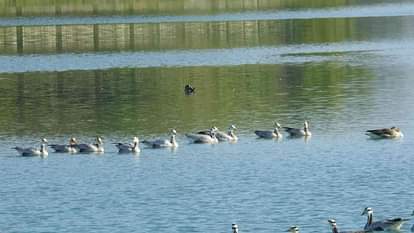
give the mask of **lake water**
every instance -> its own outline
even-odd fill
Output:
[[[284,232],[292,225],[298,225],[302,232],[330,232],[327,220],[335,217],[340,229],[361,229],[367,220],[360,214],[366,206],[373,207],[376,218],[407,217],[413,212],[414,186],[414,91],[414,4],[410,1],[304,1],[227,0],[121,1],[63,1],[52,5],[45,0],[7,1],[0,2],[0,233],[40,232],[231,232],[231,223],[238,223],[241,232]],[[50,153],[46,159],[19,157],[13,146],[38,146],[41,137],[46,137],[50,143],[64,143],[72,136],[83,142],[91,142],[96,135],[104,136],[105,154],[73,155]],[[171,127],[177,130],[179,147],[175,150],[156,150],[143,148],[139,155],[120,155],[112,143],[131,140],[136,134],[141,140],[168,136]],[[239,142],[232,144],[205,145],[191,144],[184,134],[213,126],[225,129],[231,124],[236,124]],[[253,132],[257,129],[271,129],[275,120],[286,126],[302,127],[304,120],[309,120],[313,137],[306,139],[258,140]],[[366,129],[399,126],[406,137],[399,140],[370,140],[363,134]],[[185,96],[182,88],[189,83],[196,87],[195,95]],[[412,221],[401,229],[409,233]]]

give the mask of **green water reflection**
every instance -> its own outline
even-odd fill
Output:
[[[384,0],[332,0],[328,1],[324,0],[315,0],[311,1],[305,0],[217,0],[199,0],[195,1],[189,0],[142,0],[138,1],[134,0],[120,0],[116,1],[110,0],[90,0],[86,1],[82,0],[5,0],[0,2],[0,17],[29,16],[49,16],[72,15],[108,15],[119,14],[126,15],[130,14],[151,15],[160,15],[164,14],[175,15],[202,14],[211,14],[223,12],[233,12],[257,10],[288,9],[314,8],[333,7],[341,7],[351,5],[387,3],[390,1]],[[401,0],[397,2],[410,2]]]
[[[327,59],[323,62],[312,62],[294,65],[247,65],[239,64],[227,67],[194,67],[94,70],[64,72],[0,74],[0,134],[11,135],[53,134],[58,135],[74,134],[85,135],[124,133],[160,134],[175,126],[180,133],[216,125],[222,128],[231,123],[239,124],[242,131],[270,125],[273,120],[301,122],[304,118],[317,119],[327,124],[349,109],[350,102],[360,98],[367,100],[362,104],[353,106],[352,111],[358,111],[371,103],[367,97],[372,94],[370,81],[377,78],[369,63],[358,65]],[[12,55],[53,54],[106,52],[117,55],[121,52],[214,49],[262,47],[315,46],[322,44],[336,44],[339,51],[320,51],[327,57],[343,51],[352,51],[347,43],[355,41],[370,42],[391,40],[390,45],[401,39],[410,39],[414,37],[411,29],[413,16],[361,17],[245,21],[241,12],[240,20],[209,22],[173,22],[130,24],[98,24],[0,27],[0,54],[6,57]],[[172,15],[209,14],[255,10],[300,9],[367,5],[388,2],[384,0],[369,1],[355,0],[314,1],[300,0],[284,1],[262,0],[252,1],[220,0],[132,1],[96,1],[8,0],[0,2],[0,17],[31,16],[80,15],[85,16],[118,14],[139,15]],[[185,96],[182,89],[187,82],[198,88],[195,96]]]
[[[404,30],[413,23],[412,17],[392,17],[390,18],[353,18],[298,20],[266,21],[199,22],[174,23],[130,24],[97,25],[33,26],[0,27],[0,54],[62,53],[69,52],[93,52],[100,51],[107,52],[130,51],[155,51],[177,49],[183,50],[188,49],[213,49],[243,47],[270,46],[276,46],[292,44],[329,43],[335,42],[373,40],[384,40],[401,36],[410,37],[414,36],[412,32]]]
[[[71,134],[92,135],[97,134],[128,133],[157,134],[165,132],[167,128],[175,127],[182,132],[214,124],[225,128],[231,122],[239,124],[241,129],[250,130],[250,127],[268,125],[274,119],[283,119],[313,117],[306,112],[310,110],[320,118],[329,119],[329,113],[334,114],[342,109],[348,95],[367,95],[370,87],[358,84],[351,92],[344,84],[352,85],[355,80],[368,79],[372,76],[368,70],[334,63],[323,63],[318,65],[308,66],[254,65],[234,67],[210,67],[143,69],[118,69],[103,71],[83,71],[56,73],[32,73],[1,75],[0,110],[0,133],[13,135],[50,134],[60,135]],[[195,96],[184,96],[183,88],[189,82],[198,88]],[[324,111],[318,114],[318,107]]]

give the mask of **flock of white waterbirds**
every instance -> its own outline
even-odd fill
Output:
[[[13,148],[22,156],[39,156],[44,158],[48,156],[48,146],[58,153],[104,153],[104,147],[102,138],[97,135],[95,143],[79,143],[74,137],[70,138],[68,144],[49,144],[45,138],[41,139],[41,144],[39,148],[35,147],[26,148],[17,146]],[[368,207],[363,210],[362,215],[367,215],[367,222],[361,230],[351,231],[339,231],[335,218],[327,220],[330,225],[333,233],[359,233],[379,231],[400,231],[401,226],[410,219],[406,218],[390,218],[379,221],[374,221],[372,208]],[[176,148],[178,145],[176,138],[177,133],[175,129],[171,129],[169,138],[159,139],[151,139],[140,141],[138,136],[134,136],[131,142],[123,142],[113,143],[120,153],[139,153],[141,149],[139,145],[140,143],[144,144],[147,148],[157,149],[162,148]],[[213,126],[210,129],[184,134],[192,143],[211,144],[215,144],[221,142],[227,142],[234,143],[239,140],[234,131],[237,129],[235,125],[230,125],[227,132],[220,131],[217,127]],[[254,132],[258,138],[267,139],[279,139],[283,137],[283,130],[291,138],[305,137],[306,138],[312,135],[308,121],[304,121],[303,128],[282,127],[278,122],[274,122],[274,126],[272,130],[255,130]],[[373,139],[397,139],[403,137],[403,134],[399,128],[395,127],[384,128],[368,130],[364,133]],[[196,89],[186,84],[185,89],[185,93],[189,95],[193,94]],[[299,226],[291,226],[286,232],[299,233]],[[239,228],[237,224],[232,224],[232,233],[239,233]],[[414,224],[410,229],[414,233]],[[411,215],[414,216],[414,210]]]
[[[48,156],[48,147],[51,147],[56,153],[104,153],[104,144],[102,138],[97,135],[95,143],[79,143],[74,137],[70,138],[68,144],[49,144],[45,138],[41,139],[41,144],[39,148],[35,147],[29,147],[27,148],[18,146],[13,148],[22,156],[39,156],[44,157]],[[230,125],[227,132],[220,131],[217,127],[213,126],[211,129],[203,130],[193,133],[184,134],[192,143],[207,144],[215,144],[221,142],[227,142],[234,143],[238,141],[238,138],[234,131],[237,129],[235,125]],[[305,120],[303,128],[282,127],[278,122],[273,123],[275,126],[273,130],[258,130],[254,131],[258,138],[269,139],[279,139],[283,137],[282,130],[286,132],[290,138],[306,137],[311,137],[312,134],[309,127],[309,122]],[[178,147],[178,143],[176,139],[177,132],[173,128],[170,133],[170,137],[165,139],[151,139],[141,141],[146,147],[155,149],[160,148],[174,148]],[[395,127],[370,130],[366,130],[366,134],[372,138],[377,139],[393,139],[402,137],[403,135],[400,129]],[[141,150],[139,145],[140,143],[139,137],[134,136],[132,142],[122,142],[114,143],[120,153],[139,153]]]
[[[340,231],[338,227],[335,219],[329,219],[328,222],[330,225],[333,233],[362,233],[382,231],[393,232],[399,232],[401,228],[404,223],[409,221],[411,219],[398,217],[396,218],[390,218],[378,221],[374,221],[373,216],[373,209],[367,206],[363,211],[361,215],[367,215],[367,222],[363,228],[359,230]],[[286,230],[287,232],[294,233],[299,233],[299,226],[292,226]],[[232,233],[239,233],[239,228],[237,224],[232,224]],[[414,232],[414,224],[411,228],[411,232]],[[411,215],[414,216],[414,210]]]
[[[70,139],[68,144],[48,144],[47,140],[43,138],[40,148],[33,148],[13,147],[19,152],[21,156],[35,156],[46,157],[48,154],[47,147],[52,147],[56,153],[104,153],[103,140],[98,136],[95,143],[86,144],[80,143],[73,137]],[[372,208],[366,207],[361,215],[367,215],[367,222],[363,229],[354,231],[339,231],[337,224],[335,219],[329,219],[328,222],[332,229],[332,233],[361,233],[379,231],[385,231],[398,232],[403,224],[410,220],[407,218],[391,218],[378,221],[374,221]],[[235,125],[230,125],[227,132],[220,131],[217,127],[213,127],[207,130],[203,130],[193,133],[184,134],[193,143],[213,144],[221,142],[228,142],[235,143],[238,139],[234,131],[237,129]],[[309,122],[305,121],[302,128],[283,127],[277,122],[274,123],[275,127],[271,130],[258,130],[254,131],[258,138],[269,139],[279,139],[283,137],[282,131],[284,130],[288,135],[288,137],[296,138],[299,137],[310,137],[312,134],[309,127]],[[159,148],[175,148],[179,146],[176,140],[177,131],[173,128],[170,133],[170,137],[166,139],[162,139],[144,140],[140,142],[148,148],[156,149]],[[395,126],[390,128],[386,128],[367,130],[366,135],[373,139],[397,139],[403,137],[401,130]],[[114,143],[120,153],[139,153],[140,149],[139,145],[140,141],[136,135],[130,143]],[[286,232],[299,233],[299,226],[291,226]],[[232,229],[233,233],[239,233],[239,228],[237,224],[232,224]],[[414,233],[414,224],[410,229]],[[414,210],[411,215],[414,215]]]
[[[48,141],[44,137],[41,141],[40,148],[32,147],[26,148],[17,146],[13,148],[22,156],[39,156],[44,157],[48,156],[48,146],[58,153],[104,153],[103,139],[97,135],[95,143],[80,143],[73,137],[70,139],[68,144],[48,144]],[[195,133],[184,134],[194,143],[209,144],[215,144],[221,142],[229,142],[234,143],[238,141],[238,138],[234,132],[237,129],[235,125],[230,125],[227,132],[220,131],[217,127],[214,126],[209,129],[199,131]],[[309,138],[312,134],[309,126],[309,122],[305,120],[302,128],[282,127],[278,122],[274,122],[274,130],[255,130],[254,132],[258,138],[271,139],[279,139],[283,137],[282,130],[283,130],[292,138],[302,137]],[[176,138],[177,132],[173,128],[170,133],[170,137],[166,139],[144,140],[141,142],[149,148],[174,148],[179,147]],[[400,129],[396,127],[387,128],[368,130],[366,132],[371,138],[382,139],[401,138],[403,135]],[[119,153],[139,153],[141,149],[139,146],[140,141],[138,136],[134,136],[131,143],[120,142],[115,144],[119,151]],[[187,83],[184,88],[185,95],[190,96],[195,94],[196,88]]]

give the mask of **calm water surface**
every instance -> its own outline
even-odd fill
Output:
[[[192,1],[121,1],[115,6],[109,1],[81,1],[63,2],[52,6],[40,0],[0,2],[0,232],[231,232],[231,223],[238,223],[241,232],[285,232],[290,225],[299,225],[302,232],[330,232],[327,219],[335,217],[341,230],[363,228],[366,218],[359,215],[365,206],[372,206],[378,218],[409,216],[413,209],[414,185],[414,136],[414,95],[412,90],[414,67],[414,5],[409,1],[317,1],[312,4],[307,1],[201,1],[197,5]],[[47,158],[22,158],[11,148],[15,146],[38,146],[40,137],[45,137],[52,143],[64,143],[73,135],[83,142],[91,142],[96,135],[103,135],[105,144],[105,155],[71,155],[51,153]],[[143,139],[166,137],[171,128],[177,129],[179,146],[176,150],[155,150],[143,148],[139,155],[119,155],[112,143],[129,140],[136,135]],[[230,124],[237,124],[240,141],[235,144],[201,145],[191,144],[183,135],[215,125],[224,130]],[[258,140],[252,132],[257,129],[271,129],[274,120],[286,126],[300,127],[305,119],[309,120],[313,136],[307,139]],[[400,140],[369,140],[363,133],[368,128],[400,126],[406,136]],[[184,96],[183,88],[188,82],[197,88],[196,95]],[[411,222],[403,226],[402,232],[410,232]]]

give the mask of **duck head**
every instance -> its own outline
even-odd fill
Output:
[[[274,127],[280,129],[282,128],[280,124],[276,121],[274,123]]]
[[[296,226],[291,226],[287,231],[287,232],[294,233],[299,233],[299,228]]]
[[[103,145],[103,141],[102,138],[100,136],[97,136],[96,139],[97,144],[101,145],[102,143]]]
[[[76,145],[77,143],[77,142],[76,138],[72,137],[71,137],[69,141],[69,145]]]
[[[373,212],[372,208],[368,207],[366,207],[361,214],[362,215],[369,215],[373,213]]]
[[[234,233],[238,233],[238,225],[236,224],[232,224],[232,232]]]

